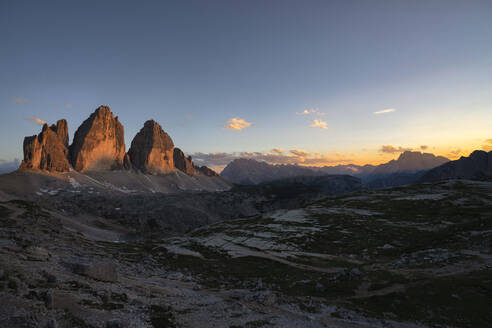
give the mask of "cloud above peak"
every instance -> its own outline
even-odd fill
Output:
[[[272,153],[280,154],[283,153],[283,149],[279,148],[274,148],[269,151]]]
[[[315,119],[311,125],[309,126],[312,128],[316,128],[327,129],[327,123],[324,121]]]
[[[248,122],[243,119],[239,118],[232,118],[225,122],[227,123],[224,127],[225,129],[241,131],[240,130],[250,127],[252,124],[251,122]]]
[[[492,139],[487,139],[484,141],[484,145],[482,145],[482,149],[486,151],[492,151]]]
[[[386,109],[380,110],[373,113],[373,114],[377,115],[389,113],[396,112],[396,109],[394,108],[388,108]]]
[[[31,117],[32,118],[27,118],[27,120],[43,125],[48,123],[46,121],[39,118],[35,118]]]
[[[379,151],[383,153],[387,153],[391,154],[400,153],[407,151],[412,151],[412,148],[406,148],[399,146],[400,147],[395,147],[391,145],[382,145]]]

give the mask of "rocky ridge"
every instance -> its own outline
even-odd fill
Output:
[[[211,177],[219,177],[219,173],[218,175],[214,170],[211,169],[206,166],[195,166],[196,171],[197,171],[206,176]]]
[[[69,146],[68,125],[66,120],[59,120],[56,125],[49,127],[45,124],[41,133],[36,136],[26,137],[24,141],[24,158],[19,170],[42,171],[54,173],[69,172],[72,168],[76,171],[82,173],[127,170],[155,175],[161,175],[171,173],[179,170],[191,176],[198,175],[209,177],[218,177],[217,173],[205,166],[195,167],[190,157],[186,157],[180,149],[175,150],[173,141],[157,122],[152,120],[146,121],[143,127],[132,141],[129,151],[125,152],[124,128],[117,116],[112,113],[110,108],[106,106],[100,106],[82,124],[75,133],[73,142]]]
[[[441,166],[434,168],[421,177],[421,182],[432,182],[447,179],[460,179],[483,180],[488,180],[492,179],[492,151],[488,152],[480,150],[475,150],[467,157],[462,157],[457,160],[449,162]]]
[[[189,175],[192,175],[196,174],[195,166],[193,164],[191,156],[186,157],[184,153],[178,148],[174,148],[173,159],[174,157],[174,162],[177,168]]]

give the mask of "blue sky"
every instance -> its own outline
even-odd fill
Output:
[[[451,157],[465,155],[469,150],[488,147],[487,141],[492,135],[492,1],[274,1],[0,1],[0,160],[7,161],[22,157],[23,136],[39,133],[41,126],[27,118],[37,118],[51,123],[60,118],[67,118],[71,136],[84,119],[101,104],[109,105],[125,126],[127,147],[146,119],[156,119],[171,136],[178,147],[191,154],[258,152],[266,154],[272,149],[282,149],[289,162],[311,158],[326,159],[326,164],[342,162],[381,162],[398,155],[398,151],[382,152],[382,145],[390,145],[397,149],[423,149]],[[239,130],[224,128],[233,117],[252,124]],[[297,156],[291,150],[303,150],[306,156]],[[381,114],[373,114],[384,109],[395,109]],[[299,114],[313,109],[309,114]]]

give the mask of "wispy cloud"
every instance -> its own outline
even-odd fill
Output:
[[[28,102],[28,99],[19,97],[15,97],[17,98],[13,98],[12,100],[17,103],[22,104]]]
[[[484,145],[482,145],[482,149],[486,151],[492,151],[492,139],[487,139],[484,141]]]
[[[312,108],[310,109],[306,109],[301,112],[298,112],[295,114],[300,115],[308,115],[313,114],[320,115],[324,115],[324,113],[319,111],[319,109],[316,109]]]
[[[27,120],[43,125],[48,123],[47,122],[39,118],[34,118],[30,117],[32,118],[27,118]]]
[[[395,147],[391,145],[382,145],[379,151],[383,153],[391,153],[389,154],[401,153],[406,151],[410,151],[413,149],[411,148],[406,148],[399,146],[400,147]]]
[[[295,150],[290,150],[290,153],[294,154],[295,156],[302,157],[307,157],[311,154],[310,153],[302,150],[298,150],[294,149]]]
[[[72,104],[69,103],[65,105],[66,109],[71,109],[73,107]]]
[[[453,158],[454,157],[458,157],[462,152],[462,150],[460,149],[454,149],[456,150],[451,150],[447,155],[447,157]]]
[[[387,108],[389,109],[385,109],[374,112],[375,115],[376,113],[376,115],[389,113],[396,112],[396,109],[394,108]]]
[[[321,120],[318,120],[316,118],[310,126],[312,128],[316,128],[327,129],[327,123]]]
[[[279,148],[273,148],[275,149],[271,149],[270,152],[273,153],[279,154],[283,153],[283,149]]]
[[[422,150],[427,150],[429,147],[426,145],[421,145],[420,148]]]
[[[250,127],[253,124],[250,122],[248,122],[243,119],[239,118],[233,118],[227,121],[226,120],[227,125],[224,126],[224,128],[231,130],[237,130],[239,131],[246,128]]]

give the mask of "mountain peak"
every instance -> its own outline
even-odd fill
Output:
[[[23,146],[24,158],[19,169],[24,170],[42,170],[52,172],[66,172],[70,170],[70,165],[68,161],[68,150],[66,146],[64,137],[68,138],[68,132],[59,133],[57,132],[62,130],[60,121],[56,126],[49,127],[45,123],[40,134],[25,138]]]
[[[397,160],[392,160],[387,163],[379,165],[372,173],[375,174],[385,174],[397,172],[412,171],[417,171],[430,169],[442,165],[450,160],[446,158],[441,156],[436,156],[430,153],[424,153],[417,151],[406,151],[401,153]]]
[[[113,114],[108,106],[100,106],[82,124],[75,133],[73,143],[70,148],[72,164],[75,170],[82,172],[92,170],[110,170],[123,167],[125,154],[124,129],[122,125]]]
[[[146,173],[157,174],[173,172],[174,170],[174,162],[173,158],[174,144],[171,138],[162,128],[158,123],[153,120],[148,120],[134,138],[128,153],[131,162],[134,167]]]
[[[111,110],[109,106],[101,105],[95,110],[94,114],[99,115],[107,115],[112,114]]]
[[[488,152],[488,153],[482,150],[475,150],[467,157],[462,156],[459,160],[451,161],[441,166],[435,168],[426,173],[421,180],[423,182],[431,182],[446,179],[492,179],[492,151]]]

